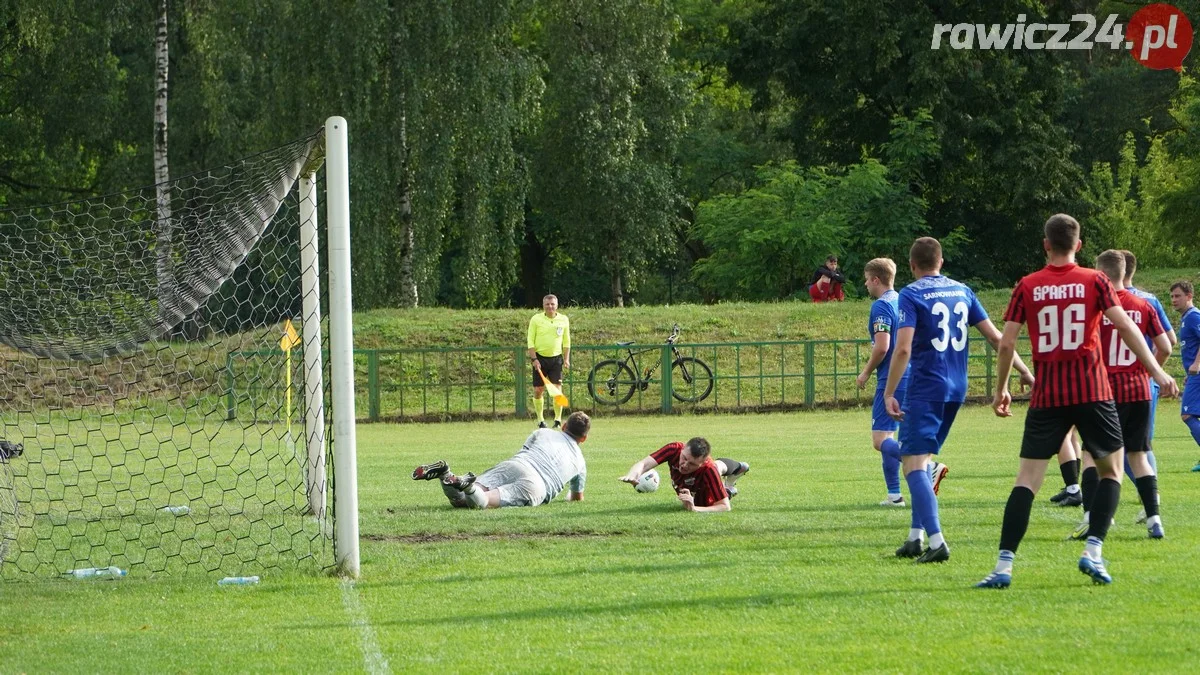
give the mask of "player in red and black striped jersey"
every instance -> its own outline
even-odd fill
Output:
[[[695,437],[686,443],[678,442],[668,443],[647,457],[634,464],[620,480],[635,485],[643,474],[661,464],[666,463],[670,470],[672,485],[680,502],[687,511],[731,511],[730,497],[737,493],[733,483],[749,470],[749,465],[744,462],[723,458],[714,460],[711,456],[711,446],[705,438]]]
[[[1148,373],[1122,339],[1117,327],[1105,316],[1100,327],[1100,345],[1118,413],[1128,466],[1146,512],[1147,529],[1151,538],[1160,539],[1164,534],[1160,516],[1156,473],[1148,456],[1153,397]],[[1152,341],[1156,361],[1161,366],[1171,354],[1171,343],[1154,307],[1146,300],[1125,288],[1124,283],[1126,258],[1122,251],[1108,250],[1097,256],[1096,266],[1112,283],[1121,306],[1142,335]],[[1089,513],[1098,483],[1097,469],[1089,454],[1084,456],[1083,497],[1084,519],[1074,536],[1082,539],[1089,529]]]
[[[1099,477],[1085,550],[1077,566],[1096,583],[1112,583],[1101,556],[1102,544],[1119,500],[1125,444],[1101,352],[1099,330],[1102,316],[1109,319],[1124,341],[1169,397],[1178,394],[1178,386],[1159,366],[1134,323],[1127,317],[1108,278],[1100,272],[1077,267],[1074,256],[1081,246],[1079,222],[1065,214],[1056,214],[1046,222],[1043,245],[1048,255],[1048,266],[1018,281],[1005,316],[1006,324],[997,357],[997,389],[992,406],[999,417],[1011,416],[1011,395],[1007,387],[1017,340],[1023,324],[1029,324],[1035,379],[1031,404],[1026,417],[1018,476],[1005,508],[997,567],[976,586],[1001,589],[1010,586],[1014,555],[1026,531],[1035,494],[1042,484],[1049,459],[1055,456],[1072,425],[1081,433],[1085,449],[1095,462]]]
[[[1049,408],[1111,400],[1112,394],[1102,363],[1098,331],[1103,313],[1119,304],[1110,281],[1096,271],[1079,267],[1073,263],[1067,265],[1050,265],[1021,279],[1014,289],[1004,317],[1005,321],[1019,325],[1028,323],[1035,370],[1035,382],[1031,403],[1031,408]]]

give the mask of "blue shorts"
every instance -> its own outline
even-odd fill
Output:
[[[900,455],[938,454],[946,439],[962,402],[933,402],[907,399],[903,405],[905,418],[899,434]]]
[[[900,423],[889,416],[886,410],[886,400],[884,396],[885,391],[885,387],[878,387],[875,393],[872,412],[872,431],[890,432],[894,432],[899,428]],[[906,399],[906,389],[898,389],[896,393],[896,398],[903,404]]]
[[[1181,414],[1200,417],[1200,375],[1190,375],[1186,378],[1184,389],[1181,398]]]

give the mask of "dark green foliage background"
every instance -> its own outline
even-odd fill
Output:
[[[310,0],[179,0],[170,4],[170,158],[173,177],[228,162],[314,131],[329,114],[350,121],[355,297],[363,309],[401,306],[407,297],[399,274],[402,176],[411,176],[415,282],[421,304],[469,307],[535,306],[548,290],[577,305],[802,298],[810,271],[831,251],[853,272],[874,255],[902,256],[914,234],[944,238],[959,265],[979,285],[1006,286],[1039,260],[1040,225],[1051,212],[1069,211],[1085,222],[1088,254],[1113,246],[1133,248],[1151,266],[1194,266],[1200,253],[1189,237],[1200,209],[1200,98],[1187,59],[1182,72],[1147,70],[1122,50],[1058,51],[929,49],[934,23],[1013,23],[1020,14],[1065,22],[1075,13],[1132,15],[1138,3],[933,0],[865,3],[842,0],[368,0],[353,3]],[[101,3],[0,0],[0,208],[16,208],[120,191],[151,183],[154,3],[126,0]],[[1175,4],[1200,22],[1200,5],[1190,0]]]

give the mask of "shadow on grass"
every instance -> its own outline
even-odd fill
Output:
[[[371,583],[369,587],[376,588],[415,586],[419,583],[467,583],[512,580],[522,580],[542,577],[547,578],[560,578],[566,575],[593,574],[597,575],[618,574],[637,574],[678,573],[680,566],[676,563],[668,564],[640,564],[618,565],[577,569],[556,569],[537,572],[529,572],[523,571],[473,575],[455,574],[431,578],[417,582],[412,580],[376,583]],[[706,570],[715,570],[719,568],[732,567],[735,563],[731,561],[727,563],[705,563],[702,567]]]
[[[679,611],[694,611],[699,603],[694,599],[660,600],[636,599],[581,608],[577,603],[544,606],[510,611],[474,612],[462,615],[424,616],[412,618],[371,621],[376,629],[383,627],[486,624],[549,619],[560,620],[564,617],[583,615],[588,616],[614,615],[621,617]],[[910,587],[902,590],[894,589],[867,590],[863,589],[829,590],[806,592],[765,593],[719,598],[703,598],[704,611],[744,611],[748,609],[803,606],[816,602],[854,598],[890,597],[913,592],[914,588]],[[288,630],[320,630],[353,628],[353,624],[348,622],[316,625],[296,625],[285,628]],[[964,590],[958,587],[950,588],[926,587],[921,593],[948,593],[961,594]]]
[[[479,540],[492,541],[501,541],[527,539],[586,538],[590,537],[601,538],[628,534],[620,530],[583,530],[557,530],[526,532],[456,532],[445,533],[430,532],[407,534],[364,534],[359,539],[370,541],[413,544],[442,543],[452,541]]]

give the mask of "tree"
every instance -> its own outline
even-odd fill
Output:
[[[928,0],[914,3],[827,3],[820,0],[785,0],[763,5],[732,27],[739,47],[729,66],[737,81],[751,87],[762,105],[778,88],[796,101],[788,132],[796,157],[806,165],[849,165],[874,155],[890,134],[890,118],[920,109],[930,110],[940,151],[921,176],[921,195],[928,203],[927,219],[932,235],[944,236],[962,227],[973,243],[954,263],[980,277],[1006,281],[1036,263],[1040,227],[1048,214],[1077,206],[1084,175],[1072,161],[1073,141],[1058,119],[1062,109],[1066,65],[1047,51],[931,49],[930,34],[935,23],[1007,23],[1029,7],[1021,0],[1006,0],[984,4]],[[998,257],[993,251],[1012,249],[1015,253]],[[1011,246],[1024,240],[1031,246]]]
[[[155,31],[154,120],[153,160],[156,191],[156,241],[155,248],[157,271],[157,293],[160,315],[169,320],[167,309],[175,292],[173,249],[173,233],[174,225],[171,208],[171,192],[168,156],[168,100],[169,76],[168,0],[159,0]]]
[[[56,202],[108,190],[127,183],[129,175],[112,176],[122,157],[128,150],[121,125],[112,124],[120,108],[123,75],[118,61],[111,52],[113,38],[125,21],[126,8],[99,3],[70,4],[22,0],[3,0],[0,4],[0,76],[0,208]]]
[[[859,269],[870,259],[884,254],[902,261],[913,238],[925,234],[924,201],[913,192],[913,181],[939,150],[928,111],[918,111],[913,118],[894,117],[890,139],[883,147],[886,164],[873,157],[847,167],[802,168],[794,161],[760,167],[758,186],[734,195],[721,195],[700,204],[695,232],[712,254],[698,262],[693,270],[698,282],[717,298],[732,299],[768,300],[805,293],[811,270],[831,253],[838,253],[845,269]]]
[[[614,305],[623,307],[628,286],[635,284],[653,260],[674,246],[681,202],[673,161],[684,120],[683,80],[672,69],[668,50],[677,22],[666,1],[618,0],[546,0],[542,48],[548,69],[537,165],[535,208],[543,214],[550,227],[544,238],[555,240],[562,249],[554,255],[577,261],[595,260],[607,276],[609,296]]]

